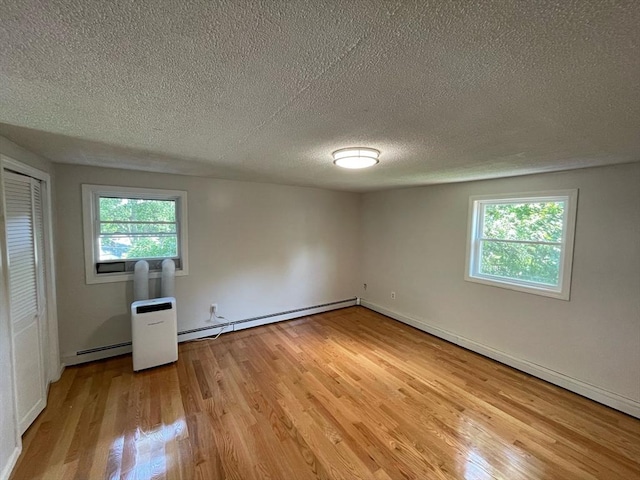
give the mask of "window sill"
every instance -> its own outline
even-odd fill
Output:
[[[468,275],[465,275],[465,280],[471,282],[483,284],[489,286],[512,290],[520,292],[553,298],[566,301],[570,301],[570,292],[568,291],[564,292],[545,288],[541,286],[539,287],[512,283],[506,280],[502,281],[497,279],[482,277]]]

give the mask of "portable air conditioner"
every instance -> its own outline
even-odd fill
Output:
[[[177,334],[176,300],[172,297],[167,297],[148,300],[141,300],[132,303],[131,308],[133,364],[133,370],[137,371],[177,361],[178,357]]]

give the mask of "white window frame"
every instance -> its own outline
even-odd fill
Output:
[[[85,262],[85,278],[87,284],[95,284],[128,281],[133,279],[133,272],[106,273],[96,274],[96,264],[100,262],[97,256],[98,250],[98,227],[99,221],[97,208],[98,204],[98,198],[103,196],[136,198],[154,200],[175,200],[177,204],[178,240],[178,253],[181,263],[181,267],[176,269],[176,276],[188,276],[188,241],[187,234],[188,230],[187,215],[187,192],[183,191],[128,187],[82,184],[83,219]],[[149,278],[160,278],[161,271],[150,271]]]
[[[577,188],[568,190],[471,196],[469,200],[469,215],[466,262],[465,267],[465,280],[472,282],[565,300],[570,300],[570,294],[573,253],[578,194]],[[548,286],[543,284],[488,275],[479,272],[479,262],[480,236],[482,232],[483,221],[482,214],[484,206],[492,204],[545,202],[562,201],[566,202],[566,207],[564,211],[563,232],[562,242],[560,242],[561,252],[559,278],[558,287]]]

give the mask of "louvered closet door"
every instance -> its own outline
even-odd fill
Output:
[[[14,355],[14,368],[16,379],[17,401],[20,429],[22,434],[43,409],[46,404],[44,367],[42,351],[42,317],[45,310],[42,279],[38,266],[38,235],[36,221],[34,194],[40,187],[40,183],[32,178],[4,171],[4,177],[7,241],[9,268],[10,313],[11,317]]]

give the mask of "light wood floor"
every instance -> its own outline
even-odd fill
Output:
[[[224,335],[217,340],[181,344],[179,362],[133,375],[129,356],[66,369],[61,380],[51,387],[49,406],[24,436],[24,450],[12,478],[17,479],[249,479],[258,478],[296,480],[312,478],[353,479],[633,479],[640,479],[640,421],[359,307],[352,308]]]

